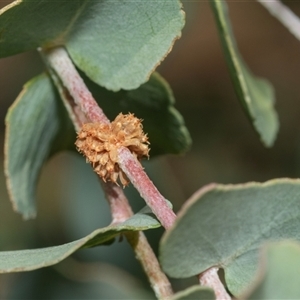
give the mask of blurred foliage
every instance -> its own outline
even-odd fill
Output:
[[[260,269],[257,276],[255,283],[249,288],[248,295],[244,295],[249,299],[294,299],[299,299],[300,297],[299,273],[300,265],[300,246],[299,242],[288,240],[284,241],[278,242],[269,242],[262,248]]]
[[[264,148],[261,144],[237,102],[224,59],[217,31],[209,5],[205,2],[184,2],[187,21],[182,37],[175,45],[173,50],[158,70],[166,79],[174,91],[177,109],[183,114],[194,143],[192,149],[184,157],[172,156],[156,159],[145,164],[148,173],[164,196],[172,201],[176,211],[197,188],[211,182],[230,183],[238,183],[255,180],[262,181],[278,177],[300,177],[300,136],[298,130],[300,115],[299,97],[300,89],[298,74],[300,67],[299,50],[300,44],[277,20],[273,18],[257,3],[247,1],[229,2],[230,17],[239,49],[250,68],[258,75],[269,79],[276,91],[276,104],[281,126],[275,145],[270,149]],[[52,246],[79,238],[98,227],[105,226],[109,223],[109,211],[96,178],[82,158],[74,155],[62,154],[50,161],[43,171],[38,193],[38,217],[32,221],[22,221],[20,216],[13,212],[7,195],[3,174],[0,174],[1,223],[0,230],[0,242],[1,250],[9,250]],[[0,60],[0,87],[1,93],[0,104],[1,132],[4,128],[4,117],[8,107],[19,93],[24,82],[43,71],[43,66],[37,53],[30,52]],[[147,289],[148,283],[130,248],[125,241],[116,241],[112,246],[84,250],[74,256],[76,260],[93,263],[101,261],[117,266],[134,276],[140,278],[142,286]],[[41,299],[40,295],[33,295],[33,290],[37,285],[42,287],[56,285],[52,274],[56,272],[50,268],[28,273],[4,275],[0,275],[0,299]],[[143,206],[143,202],[131,187],[126,190],[135,210]],[[68,299],[64,292],[67,286],[65,280],[55,287],[56,299]],[[161,229],[146,234],[156,250]],[[285,1],[300,16],[300,3],[295,1]],[[174,281],[176,290],[183,288],[187,283],[183,281]],[[17,285],[22,294],[15,296],[11,294]],[[3,158],[2,145],[0,153]],[[71,206],[73,210],[66,210]]]

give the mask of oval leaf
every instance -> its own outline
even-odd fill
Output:
[[[119,224],[112,225],[96,230],[85,237],[67,244],[51,247],[38,249],[0,252],[0,273],[6,273],[28,271],[56,264],[69,256],[73,253],[81,248],[88,248],[107,243],[121,233],[131,231],[138,231],[151,229],[160,227],[160,224],[149,211],[151,210],[147,207],[126,221]]]
[[[231,77],[238,97],[247,114],[250,118],[263,143],[268,147],[272,146],[275,140],[279,126],[277,114],[274,108],[274,104],[275,100],[273,88],[266,80],[254,77],[248,69],[238,51],[232,31],[230,21],[227,13],[227,9],[225,1],[219,0],[210,1],[218,27],[227,63],[229,67]]]
[[[280,179],[262,183],[252,183],[237,185],[211,185],[204,188],[192,196],[178,214],[178,218],[173,228],[164,235],[160,247],[160,258],[164,270],[172,277],[189,277],[200,273],[213,266],[224,268],[226,281],[229,289],[234,295],[240,294],[242,290],[246,288],[253,279],[257,269],[258,249],[265,240],[277,240],[290,238],[300,240],[300,180]]]
[[[181,30],[184,25],[184,15],[179,0],[141,1],[103,1],[81,0],[76,1],[28,0],[17,0],[0,11],[0,58],[40,47],[66,46],[75,64],[89,76],[92,80],[105,87],[112,90],[133,89],[146,82],[152,72],[163,59],[171,49],[174,42],[181,34]]]
[[[7,179],[8,190],[15,210],[23,214],[24,219],[33,218],[36,214],[35,203],[35,190],[37,179],[43,164],[51,152],[67,146],[70,137],[64,136],[63,141],[59,134],[60,130],[64,132],[67,126],[65,121],[66,115],[56,93],[54,87],[46,74],[42,74],[27,83],[14,103],[10,108],[6,117],[5,150],[5,172]],[[55,140],[56,146],[52,147]]]
[[[300,299],[300,244],[293,241],[283,241],[285,242],[270,243],[266,245],[263,250],[260,269],[256,284],[251,293],[247,297],[247,299],[280,299],[284,300],[287,299]]]

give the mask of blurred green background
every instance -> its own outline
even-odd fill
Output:
[[[146,170],[164,196],[174,203],[175,212],[199,188],[211,182],[228,183],[240,183],[250,181],[263,181],[278,177],[300,177],[300,135],[298,131],[300,119],[300,86],[299,82],[300,58],[299,54],[300,44],[283,26],[255,1],[228,1],[233,28],[240,51],[254,74],[267,78],[273,85],[276,91],[276,108],[279,114],[280,130],[274,147],[268,150],[262,145],[241,108],[233,89],[208,1],[183,1],[186,14],[186,25],[181,39],[176,42],[173,50],[158,69],[171,85],[175,95],[177,108],[182,114],[194,141],[190,151],[182,156],[160,157],[145,163]],[[100,227],[108,225],[110,221],[109,210],[95,175],[82,157],[74,154],[64,153],[58,155],[44,167],[38,188],[38,215],[35,220],[25,221],[13,211],[7,194],[3,170],[0,174],[0,251],[51,246],[68,242],[81,237]],[[132,290],[146,289],[151,294],[147,281],[130,248],[125,241],[115,241],[113,245],[80,251],[70,259],[56,266],[27,273],[0,275],[0,299],[135,299],[147,298],[146,294],[133,296]],[[0,141],[1,171],[3,163],[4,118],[8,108],[17,96],[25,82],[43,70],[41,59],[36,52],[29,52],[0,60]],[[126,192],[135,210],[145,205],[131,186]],[[146,232],[156,252],[162,230]],[[300,17],[300,4],[297,0],[284,2]],[[178,291],[195,279],[189,281],[174,281],[174,288]],[[10,2],[1,0],[0,7]]]

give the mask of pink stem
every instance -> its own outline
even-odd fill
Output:
[[[201,285],[209,287],[213,289],[215,293],[216,299],[217,300],[231,300],[231,298],[225,289],[224,286],[220,280],[218,274],[218,268],[216,267],[212,267],[199,275],[199,280]]]
[[[137,258],[143,266],[144,270],[147,275],[153,290],[154,290],[156,296],[160,299],[169,299],[173,294],[172,288],[170,283],[166,275],[164,274],[154,253],[148,242],[146,237],[143,232],[129,232],[125,234],[128,241],[134,250]]]
[[[108,124],[110,122],[97,103],[83,81],[69,57],[66,51],[63,47],[58,47],[51,49],[47,50],[43,50],[51,66],[58,76],[70,94],[73,98],[75,102],[80,108],[83,113],[88,117],[91,122],[98,123],[104,123]]]
[[[165,229],[169,229],[174,223],[176,218],[175,214],[169,206],[166,200],[159,192],[153,183],[144,171],[142,166],[139,161],[135,158],[127,148],[123,147],[119,149],[119,164],[121,168],[144,199],[147,204],[152,210]]]
[[[125,235],[129,243],[135,252],[137,258],[141,264],[158,299],[166,299],[171,297],[173,293],[171,285],[168,279],[161,269],[161,268],[157,259],[143,232],[128,232],[123,235]],[[122,189],[114,183],[109,182],[105,183],[102,181],[101,183],[105,192],[105,194],[110,206],[113,219],[111,224],[116,224],[122,222],[131,217],[133,213],[126,197]]]
[[[104,182],[100,179],[104,192],[110,206],[111,213],[113,219],[111,224],[117,224],[123,222],[127,219],[131,217],[133,213],[126,197],[124,193],[120,187],[115,184],[111,182]]]

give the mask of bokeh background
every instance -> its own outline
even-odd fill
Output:
[[[273,85],[276,92],[276,106],[281,126],[275,145],[270,149],[265,148],[252,128],[241,107],[234,92],[222,51],[216,27],[208,1],[183,1],[186,14],[186,24],[181,39],[176,42],[173,50],[158,69],[171,85],[176,98],[176,106],[183,116],[193,139],[193,146],[186,155],[159,157],[144,163],[147,171],[163,195],[173,202],[175,211],[179,210],[183,202],[204,185],[212,182],[227,183],[239,183],[251,181],[264,181],[279,177],[300,177],[300,90],[299,77],[300,67],[300,43],[256,1],[228,1],[230,16],[239,49],[248,65],[255,74],[267,78]],[[52,246],[78,239],[97,228],[108,225],[110,221],[109,211],[96,177],[82,157],[68,153],[60,153],[44,167],[39,181],[37,195],[38,216],[35,220],[23,221],[20,215],[14,213],[6,191],[3,166],[4,119],[8,108],[17,96],[25,82],[42,71],[43,66],[39,55],[34,51],[0,60],[0,198],[0,251]],[[56,266],[21,274],[0,275],[0,299],[133,299],[132,290],[145,289],[151,295],[145,276],[126,241],[115,241],[113,245],[80,251],[64,262]],[[136,211],[144,205],[133,188],[129,188],[125,191]],[[157,252],[158,242],[163,230],[146,232],[153,247]],[[300,16],[300,1],[284,1],[294,12]],[[174,281],[174,288],[178,291],[195,279]],[[1,0],[0,7],[10,2]],[[148,297],[144,294],[140,298]]]

